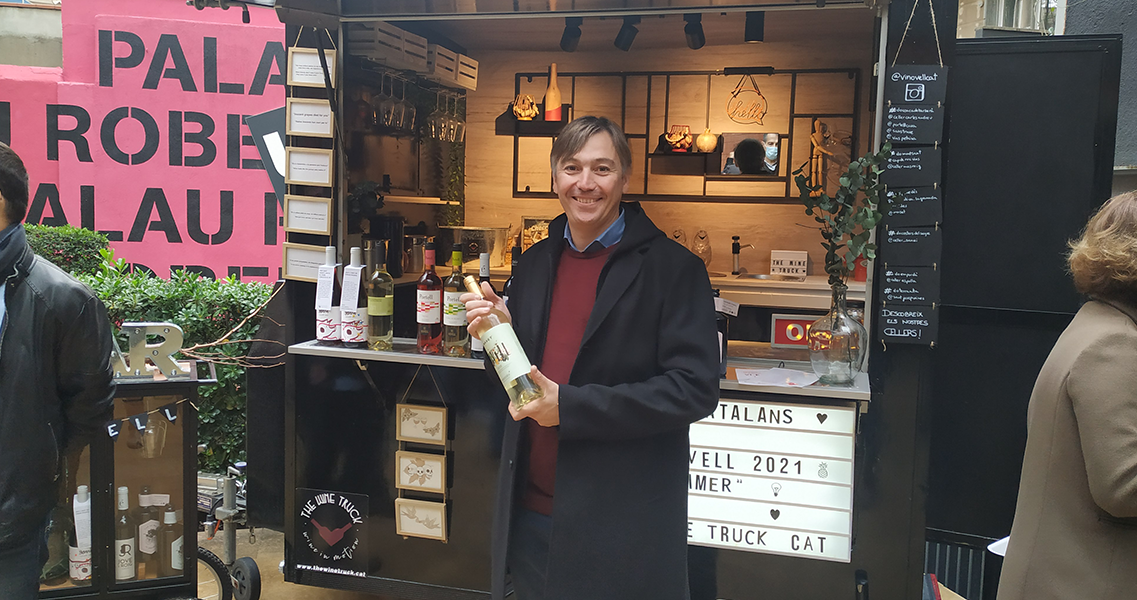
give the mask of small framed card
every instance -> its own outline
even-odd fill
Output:
[[[321,246],[313,246],[284,242],[283,247],[282,272],[284,278],[299,281],[316,282],[318,278],[318,268],[324,263],[325,253],[325,248]]]
[[[442,407],[406,404],[397,404],[397,419],[396,440],[445,446],[447,437],[447,409]]]
[[[407,537],[416,537],[437,540],[447,542],[446,502],[434,502],[401,498],[397,498],[395,502],[396,512],[396,530],[399,535]]]
[[[334,154],[331,149],[289,147],[286,150],[286,165],[285,180],[286,184],[332,187],[333,183],[332,179]]]
[[[284,195],[284,231],[291,232],[325,235],[331,235],[332,211],[332,198],[292,195]]]
[[[325,88],[325,81],[320,61],[318,49],[293,47],[288,49],[288,70],[286,83],[290,86],[314,87]],[[332,87],[336,87],[336,52],[326,50],[325,54]]]
[[[549,226],[554,217],[544,217],[522,216],[521,244],[522,252],[524,252],[535,243],[549,237]]]
[[[334,117],[329,100],[290,98],[286,100],[286,134],[327,138],[333,138]]]
[[[396,484],[397,488],[440,494],[444,494],[446,487],[446,455],[407,451],[396,451],[396,458],[397,475]]]

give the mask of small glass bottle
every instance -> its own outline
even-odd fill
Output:
[[[341,297],[341,339],[345,347],[361,349],[368,347],[368,298],[362,258],[362,249],[358,247],[351,247],[350,252],[350,265],[344,269],[344,287],[351,286]],[[343,301],[344,296],[350,300],[354,295],[355,301],[352,306],[347,306]]]

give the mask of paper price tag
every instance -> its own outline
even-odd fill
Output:
[[[739,303],[719,297],[714,298],[715,310],[728,315],[737,317],[740,305]]]
[[[360,282],[362,278],[363,266],[346,266],[344,270],[343,288],[340,301],[341,309],[351,310],[358,306],[358,300],[360,289]]]
[[[335,265],[320,265],[318,269],[317,287],[315,308],[318,310],[329,310],[332,308],[334,288],[335,269]]]

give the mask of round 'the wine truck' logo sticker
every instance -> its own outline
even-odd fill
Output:
[[[298,537],[302,542],[296,546],[294,559],[297,569],[362,577],[366,576],[368,558],[365,545],[366,541],[365,533],[368,505],[368,496],[364,495],[305,489],[298,489],[297,505],[299,510],[296,526]]]

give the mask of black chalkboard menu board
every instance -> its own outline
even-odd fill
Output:
[[[938,271],[935,267],[916,267],[890,266],[883,269],[883,279],[880,292],[882,301],[885,305],[934,305],[940,303],[940,279]]]
[[[944,115],[944,107],[936,105],[901,105],[891,105],[886,109],[884,123],[884,138],[894,144],[922,144],[933,145],[939,143],[942,138]]]
[[[937,187],[923,187],[921,188],[894,188],[888,190],[890,202],[885,210],[884,223],[890,226],[923,225],[934,225],[942,222],[942,197],[941,190]]]
[[[938,316],[936,308],[929,306],[890,306],[881,307],[878,317],[878,330],[883,341],[887,343],[933,344],[938,336]]]
[[[942,170],[942,152],[939,148],[925,147],[903,147],[892,149],[891,153],[885,164],[885,169],[881,176],[882,180],[890,187],[909,187],[932,186],[940,183]]]
[[[946,99],[946,92],[948,68],[935,65],[903,65],[891,67],[888,72],[885,84],[885,100],[893,105],[900,104],[942,104]]]
[[[916,227],[912,226],[894,227],[886,226],[881,245],[881,253],[885,266],[933,266],[939,262],[942,251],[942,234],[938,227]]]

